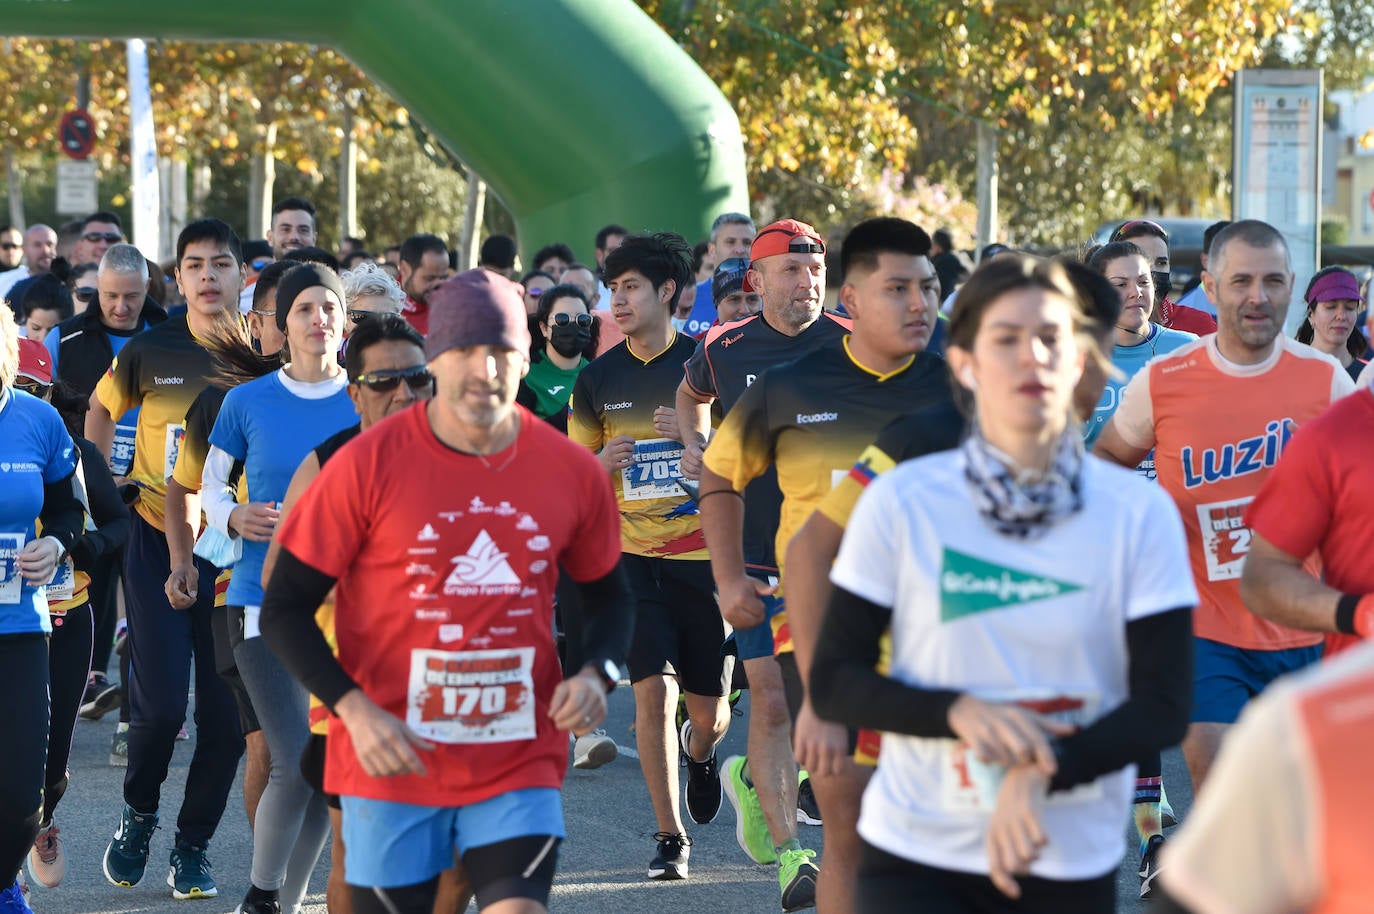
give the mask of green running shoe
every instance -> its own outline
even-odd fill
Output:
[[[747,756],[732,756],[726,759],[723,768],[723,789],[735,812],[737,822],[736,835],[739,845],[754,862],[763,865],[774,863],[778,859],[754,787],[745,780],[744,771],[747,761]]]
[[[781,904],[783,912],[792,912],[814,907],[816,902],[816,887],[819,871],[812,860],[816,855],[814,850],[800,848],[796,849],[785,849],[781,852],[779,866],[779,881],[781,893]]]

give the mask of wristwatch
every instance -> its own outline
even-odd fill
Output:
[[[622,672],[619,666],[611,659],[601,659],[588,662],[587,666],[591,667],[601,680],[606,692],[609,693],[615,689],[622,676]]]

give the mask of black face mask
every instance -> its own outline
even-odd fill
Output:
[[[1158,305],[1162,304],[1171,290],[1171,274],[1167,271],[1151,271],[1151,275],[1155,286],[1155,304]]]
[[[586,349],[591,340],[591,332],[590,327],[583,327],[573,323],[566,325],[555,325],[550,328],[550,343],[555,351],[565,358],[571,358],[576,356]]]

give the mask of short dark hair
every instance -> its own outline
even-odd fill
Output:
[[[428,233],[411,235],[399,246],[400,260],[413,268],[417,268],[422,264],[424,256],[428,253],[437,253],[447,258],[449,253],[447,246],[443,240],[436,235]]]
[[[358,321],[349,337],[345,355],[345,369],[350,382],[363,373],[364,353],[370,347],[378,343],[391,340],[412,343],[424,352],[424,339],[400,314],[385,312],[370,314]]]
[[[270,310],[275,312],[275,290],[281,278],[285,273],[299,265],[297,261],[289,259],[284,259],[269,264],[260,272],[253,290],[252,309],[256,311]],[[265,302],[269,307],[264,307]]]
[[[1238,240],[1253,248],[1281,247],[1284,252],[1286,261],[1291,261],[1291,256],[1286,240],[1280,232],[1271,225],[1260,220],[1247,219],[1234,222],[1219,231],[1208,250],[1209,262],[1209,271],[1215,266],[1226,246],[1234,240]]]
[[[1202,251],[1203,254],[1208,254],[1213,242],[1218,234],[1224,229],[1233,224],[1232,220],[1222,220],[1213,223],[1206,228],[1203,234]]]
[[[520,282],[523,285],[533,278],[540,277],[547,279],[551,282],[557,282],[551,274],[541,270],[530,270],[521,277]]]
[[[632,270],[641,273],[652,283],[656,292],[669,280],[675,281],[675,291],[668,304],[670,313],[675,309],[684,290],[693,283],[694,274],[691,267],[692,249],[683,236],[673,232],[629,235],[620,246],[606,256],[603,279],[608,283]]]
[[[945,252],[953,251],[954,246],[952,237],[950,232],[944,228],[939,228],[933,234],[932,239],[934,244],[939,245]]]
[[[209,242],[228,248],[239,265],[243,265],[242,247],[239,237],[229,225],[220,219],[209,217],[191,222],[184,227],[178,237],[176,248],[176,263],[178,268],[187,247],[192,243]]]
[[[621,225],[612,223],[602,227],[596,234],[595,239],[595,246],[597,250],[604,250],[608,239],[614,235],[619,235],[624,236],[629,234],[628,230]]]
[[[931,238],[923,229],[908,220],[894,217],[881,217],[864,221],[853,227],[843,240],[840,253],[840,267],[842,281],[847,281],[853,269],[872,271],[877,268],[880,254],[891,253],[929,257],[932,245]]]
[[[1090,250],[1086,259],[1086,263],[1090,268],[1099,273],[1105,273],[1105,267],[1109,262],[1128,256],[1146,256],[1141,248],[1129,241],[1119,241],[1100,245]]]
[[[341,241],[341,244],[345,243],[353,245],[360,249],[365,248],[365,243],[362,239],[355,236],[344,236]]]
[[[297,263],[314,263],[323,265],[328,267],[336,273],[340,271],[340,265],[336,256],[330,252],[316,246],[306,246],[287,250],[283,255],[282,260]]]
[[[692,252],[693,257],[692,262],[694,276],[699,271],[709,250],[709,241],[703,240],[694,245]]]
[[[479,264],[489,265],[506,271],[514,266],[517,250],[516,242],[511,237],[501,234],[497,234],[489,237],[482,243],[479,254]]]
[[[387,246],[383,250],[384,255],[393,251],[395,251],[399,253],[401,249],[399,245],[392,244]]]
[[[341,264],[344,269],[351,269],[360,261],[375,261],[375,256],[364,249],[359,249],[353,251],[346,255]]]
[[[548,260],[556,257],[570,264],[576,260],[576,257],[568,244],[557,242],[544,246],[535,253],[532,264],[536,269]]]
[[[584,292],[580,287],[566,282],[552,287],[541,294],[535,316],[537,324],[543,324],[547,322],[552,311],[553,305],[558,299],[570,297],[578,299],[590,313],[592,306],[588,301]],[[542,337],[540,341],[542,349]]]
[[[11,231],[20,232],[22,235],[22,231],[15,226],[7,223],[8,224],[0,225],[0,234]]]
[[[74,315],[74,306],[71,292],[60,278],[49,271],[38,276],[28,283],[18,303],[18,309],[21,319],[26,319],[32,310],[57,310],[60,320],[66,320]]]
[[[1073,306],[1075,329],[1096,329],[1096,321],[1087,314],[1084,303],[1065,266],[1056,261],[1048,261],[1022,254],[1016,254],[989,260],[979,265],[960,289],[947,328],[949,345],[971,351],[985,315],[992,305],[1004,294],[1023,289],[1040,289],[1065,296]],[[1083,327],[1085,322],[1093,323],[1092,327]]]
[[[1137,219],[1124,222],[1113,231],[1109,239],[1113,242],[1125,241],[1135,238],[1149,236],[1159,238],[1167,244],[1169,240],[1169,235],[1166,229],[1153,220],[1147,219]]]
[[[314,219],[316,212],[315,205],[302,197],[290,196],[277,201],[271,209],[271,216],[274,217],[278,214],[285,211],[305,211]]]
[[[87,216],[81,220],[81,229],[84,230],[90,224],[95,222],[110,223],[116,226],[123,233],[122,221],[115,213],[107,211],[98,211]]]

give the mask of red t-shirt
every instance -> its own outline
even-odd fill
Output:
[[[438,746],[421,754],[428,775],[372,779],[364,772],[342,722],[330,720],[325,789],[340,794],[432,806],[462,806],[518,789],[561,786],[567,761],[567,739],[546,716],[553,691],[562,678],[553,637],[553,597],[560,565],[577,581],[592,581],[610,573],[620,558],[620,517],[609,478],[593,455],[520,407],[521,429],[513,446],[485,459],[448,449],[432,433],[424,405],[385,419],[343,448],[324,466],[282,528],[281,544],[297,558],[337,580],[335,621],[339,662],[370,698]]]
[[[1248,526],[1287,554],[1304,559],[1315,552],[1320,554],[1325,582],[1334,589],[1355,594],[1374,592],[1374,481],[1374,464],[1370,464],[1369,445],[1374,424],[1374,395],[1367,387],[1339,401],[1298,430],[1249,507],[1245,519]],[[1360,641],[1355,636],[1334,634],[1327,636],[1327,655]]]
[[[1217,332],[1217,324],[1215,318],[1201,310],[1182,305],[1166,299],[1161,306],[1161,323],[1165,328],[1193,333],[1199,336],[1203,336]]]
[[[427,336],[428,332],[429,312],[429,304],[417,302],[407,296],[402,308],[402,315],[411,326],[422,336]]]

